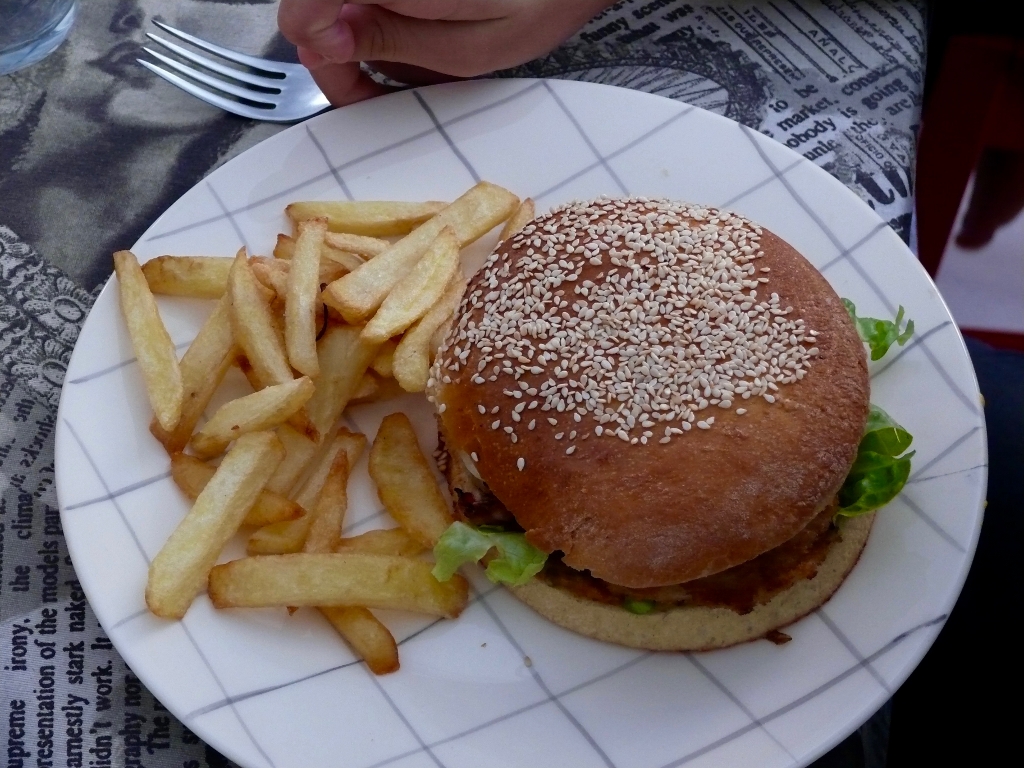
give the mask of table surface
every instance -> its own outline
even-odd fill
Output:
[[[32,757],[65,765],[126,766],[134,761],[195,766],[224,764],[223,758],[207,748],[145,691],[105,638],[78,585],[63,540],[53,487],[53,433],[63,374],[93,296],[112,271],[110,252],[130,245],[167,206],[220,164],[282,128],[226,115],[156,79],[134,62],[154,18],[227,46],[270,58],[294,60],[294,52],[276,31],[273,0],[92,0],[81,4],[77,24],[66,44],[39,65],[0,79],[0,617],[0,719]],[[600,82],[659,94],[728,116],[792,147],[836,176],[877,211],[905,239],[910,238],[914,149],[923,83],[925,31],[924,2],[730,2],[716,0],[700,5],[669,0],[622,0],[604,12],[552,54],[498,76],[555,77]],[[868,765],[885,758],[867,754]],[[15,736],[24,718],[24,738]]]

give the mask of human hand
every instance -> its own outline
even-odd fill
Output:
[[[298,47],[299,57],[333,105],[339,106],[374,96],[386,90],[360,71],[359,62],[372,61],[376,69],[404,81],[435,82],[445,79],[471,77],[521,64],[550,52],[613,0],[281,0],[277,22],[283,35]]]

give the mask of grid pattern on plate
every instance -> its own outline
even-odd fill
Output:
[[[612,168],[614,158],[634,149],[695,111],[693,107],[680,107],[677,113],[618,149],[602,155],[587,135],[586,127],[573,115],[557,92],[568,85],[540,80],[441,123],[425,97],[417,91],[412,96],[472,179],[481,178],[447,128],[539,90],[545,93],[574,125],[579,139],[595,157],[593,162],[558,183],[532,194],[540,203],[557,196],[559,191],[596,168],[604,169],[624,195],[631,193]],[[900,633],[884,645],[866,652],[855,647],[835,621],[822,610],[818,614],[850,654],[850,662],[840,674],[760,717],[756,717],[737,696],[694,657],[689,660],[747,717],[747,725],[678,757],[662,768],[675,768],[707,754],[805,704],[857,672],[865,670],[890,694],[895,681],[885,680],[872,663],[913,637],[942,624],[945,612]],[[511,711],[503,716],[432,743],[425,742],[402,711],[400,704],[378,684],[383,702],[397,714],[420,747],[374,764],[381,767],[422,751],[438,765],[444,765],[432,749],[517,716],[552,702],[562,718],[587,741],[603,764],[614,766],[597,737],[586,730],[565,702],[565,697],[642,663],[651,656],[642,652],[624,664],[562,691],[553,691],[534,666],[530,671],[539,692],[536,703]],[[895,303],[856,259],[857,250],[885,229],[885,223],[876,223],[853,244],[843,244],[809,202],[800,196],[785,175],[808,160],[798,159],[780,168],[761,147],[769,140],[744,127],[732,124],[734,129],[742,131],[763,161],[767,176],[722,202],[732,206],[750,194],[771,184],[794,199],[840,252],[825,268],[847,260],[885,306],[894,309]],[[327,165],[326,171],[233,210],[224,205],[211,181],[204,182],[221,209],[221,214],[146,236],[145,241],[157,240],[197,227],[226,221],[244,244],[247,238],[236,217],[250,209],[301,191],[305,186],[332,177],[347,200],[353,198],[345,179],[346,168],[429,135],[430,131],[422,132],[339,165],[332,164],[320,140],[308,124],[302,128]],[[285,684],[229,696],[211,665],[206,661],[207,670],[220,687],[224,698],[186,715],[185,722],[229,706],[257,750],[270,766],[274,764],[246,725],[235,704],[338,670],[349,664],[336,666]],[[976,417],[979,409],[928,347],[929,338],[947,328],[945,323],[919,335],[874,374],[883,374],[913,348],[920,349],[957,400]],[[131,524],[118,505],[118,496],[165,479],[167,474],[144,479],[112,491],[71,424],[65,420],[65,425],[77,441],[107,495],[72,504],[64,512],[106,502],[116,505],[123,523],[131,530]],[[941,529],[923,510],[904,494],[902,500],[963,558],[967,548]],[[474,595],[512,646],[525,656],[522,646],[482,592]],[[969,433],[959,436],[916,472],[913,482],[926,481],[925,470],[954,451],[982,427],[977,426]],[[134,363],[130,359],[102,370],[86,373],[68,382],[69,386],[108,374]],[[114,621],[110,626],[113,631],[145,613],[141,611]],[[436,625],[436,621],[400,642],[409,644]],[[186,635],[205,662],[206,656],[185,624]],[[808,757],[789,753],[795,763]]]

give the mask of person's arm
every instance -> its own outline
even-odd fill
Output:
[[[550,52],[609,4],[609,0],[346,0],[281,0],[278,21],[282,34],[298,48],[299,57],[332,103],[339,106],[382,93],[383,89],[359,71],[359,62],[370,61],[384,73],[422,71],[454,77],[471,77],[522,64]]]

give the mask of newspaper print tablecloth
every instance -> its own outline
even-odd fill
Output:
[[[747,2],[684,3],[673,0],[621,0],[590,22],[584,30],[547,57],[511,71],[514,76],[578,78],[647,91],[690,103],[736,120],[780,141],[839,178],[879,213],[905,240],[909,239],[912,209],[914,148],[923,87],[925,26],[924,3],[897,3],[778,0]]]
[[[88,607],[68,557],[54,494],[53,433],[64,370],[93,296],[78,283],[94,288],[110,272],[109,251],[134,239],[166,205],[215,166],[279,128],[224,116],[186,98],[174,107],[188,112],[172,125],[146,118],[146,111],[168,98],[167,86],[133,76],[120,84],[106,81],[76,101],[62,78],[89,77],[88,67],[117,73],[124,56],[133,56],[152,15],[243,49],[224,7],[245,14],[249,38],[269,40],[262,53],[281,55],[285,48],[273,32],[273,5],[257,0],[215,5],[222,26],[211,23],[200,0],[99,0],[84,4],[80,35],[40,67],[0,81],[0,611],[0,743],[8,768],[171,766],[194,768],[226,764],[156,702],[121,660]],[[907,239],[910,231],[915,133],[923,84],[924,4],[790,0],[699,4],[665,0],[624,0],[611,6],[553,54],[501,75],[562,77],[607,83],[660,94],[729,116],[787,144],[841,179]],[[884,752],[868,756],[869,765],[884,761]],[[44,252],[45,262],[15,231]]]

